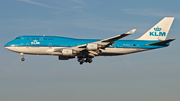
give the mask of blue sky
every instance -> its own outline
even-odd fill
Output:
[[[180,62],[179,64],[180,57],[179,53],[180,49],[178,42],[180,37],[179,33],[180,19],[179,7],[180,1],[176,0],[151,0],[147,1],[141,0],[98,0],[94,1],[90,0],[1,0],[0,5],[0,33],[1,37],[0,50],[0,99],[2,101],[78,101],[180,101],[180,78]],[[139,37],[164,17],[171,16],[175,17],[174,22],[167,38],[176,38],[169,47],[161,49],[144,52],[121,56],[109,57],[95,57],[92,64],[84,64],[80,66],[76,59],[65,61],[59,61],[56,56],[47,56],[25,55],[26,61],[22,63],[20,60],[21,56],[17,53],[10,52],[3,47],[6,42],[10,41],[16,37],[22,35],[43,35],[60,36],[78,38],[93,38],[102,39],[114,36],[128,31],[134,28],[138,29],[134,34],[123,39],[135,39]]]

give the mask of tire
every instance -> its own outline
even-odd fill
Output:
[[[25,61],[25,58],[21,58],[21,61]]]

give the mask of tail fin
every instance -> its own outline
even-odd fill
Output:
[[[139,38],[136,40],[165,40],[168,34],[170,28],[174,19],[174,17],[166,17],[164,18],[158,23],[154,26],[152,28]]]

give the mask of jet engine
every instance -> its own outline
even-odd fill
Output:
[[[94,43],[88,43],[86,47],[88,51],[89,50],[96,50],[100,48],[100,46],[98,44]]]
[[[65,56],[71,56],[79,52],[76,51],[71,49],[62,49],[62,55]]]

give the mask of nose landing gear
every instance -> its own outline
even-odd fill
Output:
[[[25,61],[24,54],[22,53],[19,54],[22,56],[21,61]]]

